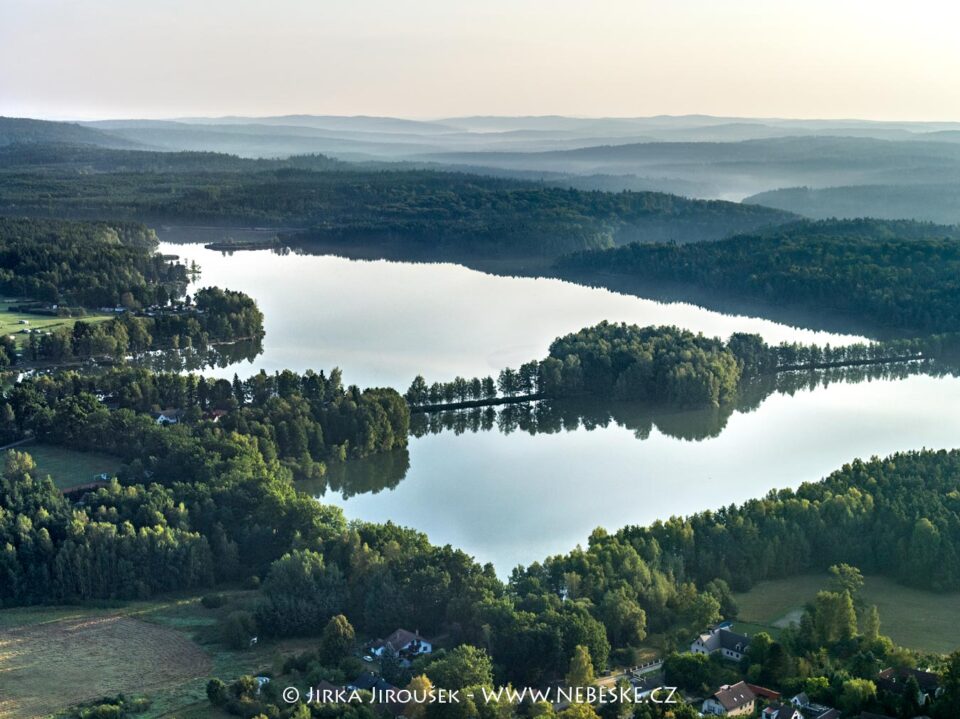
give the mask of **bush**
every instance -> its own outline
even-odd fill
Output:
[[[216,609],[225,606],[229,600],[225,595],[219,594],[212,594],[210,595],[204,595],[201,599],[201,603],[204,608],[211,609]]]

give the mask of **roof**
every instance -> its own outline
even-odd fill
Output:
[[[699,635],[698,638],[705,648],[712,653],[721,649],[743,653],[746,649],[750,642],[750,637],[737,633],[722,627],[709,630]]]
[[[789,704],[781,704],[778,703],[770,705],[763,710],[762,717],[770,717],[774,719],[793,719],[798,716],[802,716],[797,708]]]
[[[747,685],[752,692],[758,697],[762,697],[770,701],[778,701],[781,697],[780,693],[770,689],[749,683]]]
[[[940,677],[935,673],[916,669],[904,668],[897,669],[887,668],[879,673],[878,685],[883,688],[899,694],[911,676],[915,678],[921,690],[928,693],[937,691],[940,684]]]
[[[734,685],[723,685],[712,697],[723,706],[725,710],[732,711],[747,705],[756,700],[756,696],[746,683],[742,681]]]
[[[349,685],[359,690],[371,690],[375,689],[380,691],[393,690],[395,687],[387,682],[381,677],[371,672],[364,672]]]
[[[386,643],[391,645],[397,649],[400,649],[412,642],[419,639],[419,635],[404,629],[397,629],[383,641]]]
[[[841,715],[839,710],[833,708],[829,708],[814,717],[814,719],[840,719]]]

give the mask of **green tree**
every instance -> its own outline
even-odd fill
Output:
[[[570,661],[570,665],[566,677],[566,684],[570,687],[585,687],[592,686],[596,681],[593,664],[589,650],[585,645],[577,645],[575,649],[574,654]]]
[[[876,686],[872,681],[865,679],[850,679],[843,682],[839,697],[839,703],[840,707],[846,714],[853,715],[860,711],[872,701],[876,698]]]
[[[355,639],[355,630],[343,614],[338,614],[330,619],[323,631],[321,638],[319,659],[328,666],[336,666],[340,661],[351,653],[354,647]]]

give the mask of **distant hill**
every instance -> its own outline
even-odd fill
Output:
[[[15,144],[54,144],[91,145],[108,148],[144,148],[141,143],[118,137],[106,132],[72,123],[47,121],[24,118],[0,117],[0,146]]]
[[[949,224],[960,224],[960,176],[958,181],[951,183],[904,185],[870,185],[831,187],[822,189],[800,188],[788,188],[764,192],[749,197],[744,201],[793,212],[812,218],[851,218],[868,216],[886,219],[910,219]]]
[[[404,250],[413,248],[428,255],[435,247],[487,256],[554,256],[575,250],[634,242],[715,240],[739,232],[756,231],[796,219],[794,214],[760,206],[728,202],[694,200],[657,192],[596,192],[521,180],[376,164],[371,166],[344,163],[322,156],[295,157],[281,160],[245,159],[215,153],[165,153],[112,150],[100,148],[18,144],[0,149],[0,212],[63,217],[101,217],[309,228],[314,240],[336,243],[391,243]]]
[[[788,136],[732,142],[653,142],[605,145],[547,152],[481,152],[441,153],[422,158],[437,163],[517,170],[574,173],[585,175],[628,175],[664,181],[683,181],[716,188],[716,198],[739,199],[783,187],[804,186],[818,188],[837,186],[876,184],[932,184],[951,181],[960,176],[960,142],[934,142],[917,139],[897,141],[845,136]],[[744,128],[725,126],[719,130],[741,132]]]

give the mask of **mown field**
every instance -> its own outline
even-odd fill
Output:
[[[866,578],[862,596],[864,603],[878,605],[882,625],[880,630],[898,644],[912,649],[942,653],[952,652],[960,647],[960,593],[940,594],[908,588],[884,577],[872,576]],[[830,586],[829,575],[802,575],[802,576],[760,583],[750,591],[735,596],[743,622],[736,623],[738,631],[747,628],[744,622],[749,623],[750,634],[766,626],[775,630],[799,620],[805,604],[813,600],[817,592]]]
[[[81,452],[63,448],[38,444],[29,444],[16,448],[30,454],[36,463],[39,477],[50,475],[57,487],[61,489],[93,482],[98,480],[100,475],[104,473],[112,477],[122,464],[116,456],[92,452]]]
[[[219,609],[204,609],[198,596],[184,596],[114,607],[45,607],[0,609],[0,719],[31,719],[43,717],[77,703],[120,692],[132,697],[145,696],[151,704],[143,719],[215,716],[205,697],[205,682],[214,675],[229,680],[242,675],[277,670],[287,653],[314,648],[310,642],[263,643],[249,651],[232,651],[217,642],[216,628],[220,618],[247,605],[253,592],[239,591],[222,592],[230,601]]]
[[[64,318],[9,311],[11,302],[0,301],[0,334],[10,335],[14,337],[18,348],[23,348],[28,343],[29,334],[23,330],[38,330],[42,332],[50,331],[55,328],[64,326],[71,327],[79,319],[88,322],[99,322],[107,320],[110,316],[102,314],[90,314],[82,318]],[[17,305],[18,300],[11,303]]]

